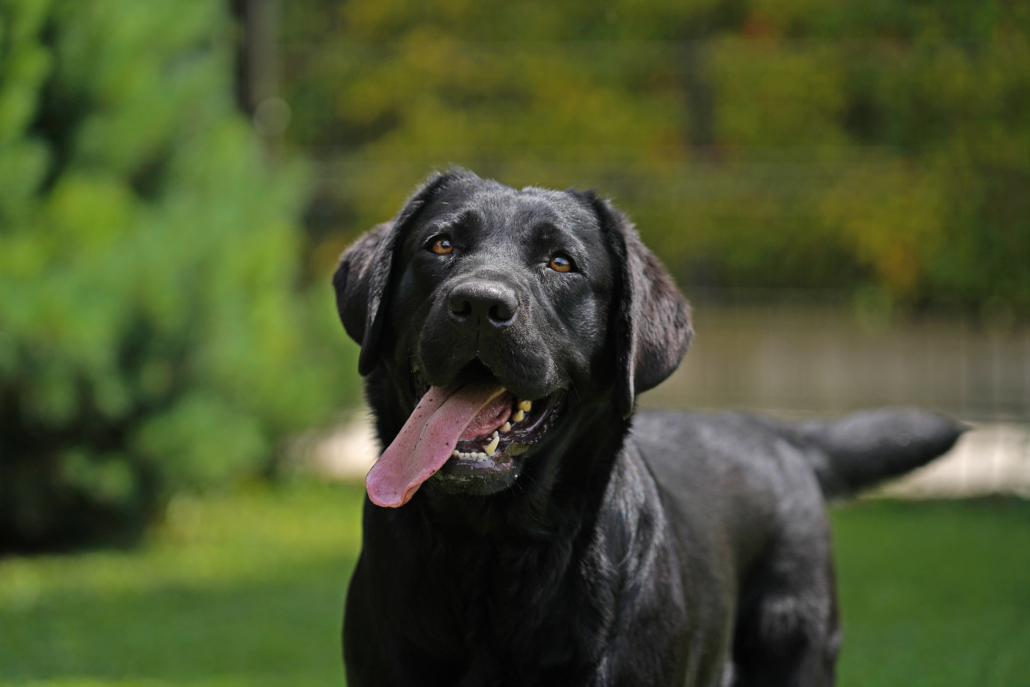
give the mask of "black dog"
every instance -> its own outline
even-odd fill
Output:
[[[347,595],[344,652],[349,685],[832,685],[839,633],[825,497],[844,494],[923,464],[952,446],[962,430],[946,417],[913,411],[883,411],[853,415],[836,422],[791,425],[744,415],[642,414],[631,419],[635,395],[660,383],[676,369],[692,338],[689,306],[622,214],[590,192],[512,189],[459,169],[432,177],[391,221],[364,235],[344,254],[334,279],[340,315],[349,335],[362,344],[359,363],[385,452],[367,477],[363,549]]]

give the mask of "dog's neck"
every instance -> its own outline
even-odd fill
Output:
[[[663,513],[655,512],[657,487],[628,436],[629,422],[619,416],[609,399],[569,414],[578,421],[531,459],[513,487],[488,497],[435,494],[424,485],[405,506],[394,510],[366,503],[364,557],[370,588],[383,614],[424,652],[442,665],[463,666],[475,657],[535,671],[551,663],[573,672],[595,665],[614,618],[610,602],[635,572],[625,562],[655,559],[654,545],[667,540],[654,534],[666,526]],[[582,619],[577,625],[569,624],[570,616]],[[492,656],[499,646],[505,655]]]

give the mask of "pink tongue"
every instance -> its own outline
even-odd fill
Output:
[[[367,493],[374,504],[385,507],[398,507],[407,503],[422,483],[440,469],[450,456],[458,441],[479,415],[497,415],[494,405],[506,404],[510,408],[510,401],[503,387],[497,384],[473,383],[457,389],[453,387],[431,387],[419,403],[393,442],[384,452],[366,476]]]

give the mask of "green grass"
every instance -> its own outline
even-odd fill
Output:
[[[916,687],[960,686],[981,687],[1030,687],[1030,502],[1015,499],[914,503],[868,500],[835,509],[833,519],[839,589],[844,627],[844,646],[838,673],[841,687],[859,687],[873,685]]]
[[[206,685],[217,686],[300,687],[344,684],[339,642],[344,593],[360,542],[361,488],[308,484],[275,490],[259,487],[234,495],[173,503],[168,522],[143,549],[132,553],[100,552],[71,556],[0,560],[0,685],[63,687]]]
[[[219,686],[300,687],[344,684],[339,655],[340,619],[347,579],[359,545],[361,492],[360,487],[299,483],[276,489],[257,487],[234,494],[175,503],[168,522],[139,551],[0,560],[0,684],[38,687]],[[960,685],[1030,687],[1030,503],[1017,501],[926,503],[867,501],[835,509],[833,517],[846,639],[838,680],[843,687]]]

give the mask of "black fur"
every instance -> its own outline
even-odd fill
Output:
[[[499,478],[458,481],[441,469],[400,509],[365,504],[363,549],[348,592],[343,641],[349,685],[831,685],[840,635],[824,496],[844,494],[925,463],[952,445],[962,430],[947,418],[914,411],[878,411],[828,423],[788,424],[741,414],[644,413],[631,418],[635,396],[672,374],[692,339],[689,307],[623,215],[592,193],[512,189],[459,169],[433,176],[391,222],[373,229],[344,254],[334,281],[341,318],[349,335],[362,344],[361,367],[380,439],[388,445],[408,418],[428,382],[439,387],[490,375],[524,399],[562,398],[554,425]],[[455,316],[454,294],[478,300],[472,318]],[[569,256],[577,269],[562,274],[547,267],[557,251]],[[445,257],[426,250],[436,237],[447,235],[455,250]]]

